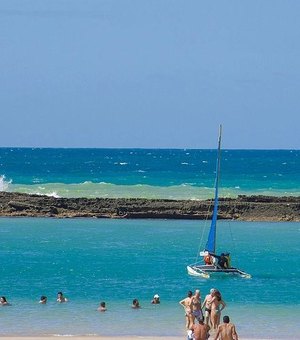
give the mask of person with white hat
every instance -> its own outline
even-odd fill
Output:
[[[160,304],[160,298],[158,294],[155,294],[152,301],[151,300],[151,304]]]

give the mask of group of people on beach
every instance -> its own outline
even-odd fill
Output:
[[[186,321],[186,327],[188,335],[187,340],[207,340],[210,336],[214,336],[214,340],[238,340],[238,335],[235,328],[235,325],[230,322],[229,316],[223,316],[223,324],[220,324],[221,317],[221,313],[227,305],[223,300],[220,291],[214,288],[213,287],[202,302],[201,297],[200,290],[196,289],[194,293],[191,291],[187,291],[187,297],[178,302],[184,308]],[[58,292],[56,300],[59,303],[63,303],[68,302],[68,298],[65,297],[62,292]],[[5,296],[0,297],[0,306],[10,306],[11,304],[7,300]],[[107,311],[106,304],[103,300],[97,309],[98,311],[103,312]],[[131,308],[136,309],[141,308],[138,299],[133,299]],[[154,294],[151,304],[160,304],[160,298],[158,294]],[[43,295],[38,302],[41,304],[47,304],[47,297]]]
[[[192,291],[188,291],[186,298],[182,299],[179,303],[184,308],[186,321],[186,327],[188,334],[187,340],[204,340],[208,339],[210,335],[215,334],[214,340],[238,340],[238,335],[235,328],[235,325],[230,322],[229,316],[223,316],[223,324],[220,324],[221,317],[221,313],[227,305],[223,300],[220,291],[212,287],[209,294],[207,294],[203,302],[201,300],[200,290],[196,289],[194,293]]]

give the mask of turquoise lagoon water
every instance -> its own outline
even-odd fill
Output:
[[[186,295],[187,290],[199,288],[204,296],[213,287],[220,289],[227,304],[226,312],[236,324],[241,337],[297,339],[299,330],[300,294],[300,245],[300,223],[256,223],[219,221],[218,241],[223,250],[231,250],[233,263],[253,275],[253,279],[229,278],[201,279],[187,276],[186,265],[195,260],[203,229],[205,238],[208,225],[203,221],[75,219],[0,218],[0,295],[7,297],[13,306],[0,308],[0,335],[77,335],[81,334],[114,335],[172,335],[185,336],[183,311],[177,302]],[[55,303],[56,293],[61,289],[69,299],[69,303],[60,305]],[[106,301],[108,309],[106,313],[97,313],[96,308],[101,300]],[[138,298],[142,306],[141,310],[131,310],[130,305],[133,298]],[[150,300],[156,292],[161,296],[162,305],[151,305]],[[48,295],[48,305],[38,305],[40,295]]]

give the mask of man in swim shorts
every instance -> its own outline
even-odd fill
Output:
[[[235,328],[235,325],[231,323],[230,322],[229,316],[224,316],[223,319],[223,324],[219,325],[217,331],[216,335],[214,339],[217,340],[238,340],[238,335]]]
[[[208,325],[210,321],[211,305],[213,297],[212,294],[216,291],[213,287],[210,291],[210,294],[206,295],[205,299],[204,300],[202,306],[202,310],[205,307],[204,323],[207,325]]]

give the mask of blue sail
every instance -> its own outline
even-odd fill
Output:
[[[211,253],[215,253],[216,249],[216,228],[217,224],[218,206],[218,190],[219,184],[220,166],[221,146],[221,142],[222,126],[220,125],[219,135],[218,146],[218,152],[216,166],[216,174],[215,187],[215,191],[214,206],[212,219],[208,238],[205,250]]]

